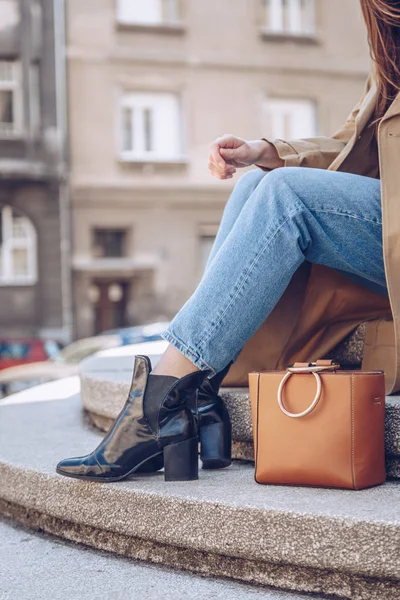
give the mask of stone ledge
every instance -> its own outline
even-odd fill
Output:
[[[241,441],[233,440],[232,447],[232,456],[235,460],[254,463],[254,449],[252,441]],[[87,418],[91,425],[103,432],[107,432],[113,423],[114,419],[102,416],[86,411]],[[400,479],[400,457],[390,457],[386,457],[386,470],[388,479]]]
[[[168,546],[121,534],[117,534],[84,525],[77,525],[0,499],[0,514],[34,530],[53,534],[68,540],[133,559],[166,566],[175,569],[186,570],[206,576],[220,576],[249,583],[253,585],[270,586],[295,592],[299,590],[312,593],[314,600],[322,600],[327,597],[346,598],[353,600],[394,600],[398,591],[399,583],[394,581],[382,581],[372,578],[365,578],[350,576],[337,572],[292,567],[288,565],[267,563],[260,561],[252,561],[221,555],[211,554],[179,547]],[[269,588],[262,597],[272,600],[305,600],[310,597],[289,594]]]
[[[0,595],[1,600],[97,600],[110,598],[117,600],[160,600],[217,600],[310,600],[310,595],[282,591],[268,587],[231,579],[208,576],[210,564],[200,555],[195,557],[201,571],[198,575],[176,567],[181,563],[186,566],[185,551],[164,556],[157,547],[148,549],[140,542],[137,546],[129,539],[121,539],[120,554],[112,553],[113,546],[106,532],[100,533],[85,527],[79,528],[63,521],[46,518],[41,514],[0,501],[0,513],[7,514],[8,518],[0,517],[0,562],[1,566]],[[111,552],[95,551],[79,542],[89,540],[94,536],[97,544],[103,542],[102,549]],[[50,534],[61,530],[74,540],[61,541]],[[148,552],[152,552],[152,562],[146,565],[144,561]],[[170,563],[175,559],[174,564],[155,564],[159,557]],[[241,569],[241,564],[235,564],[235,569]],[[314,599],[323,600],[323,596],[319,595]],[[161,583],[163,592],[158,592]],[[23,561],[20,555],[23,548]],[[131,560],[139,557],[143,560]],[[38,557],[46,557],[40,561]]]
[[[83,369],[81,375],[81,397],[84,408],[96,419],[104,418],[114,420],[125,402],[128,394],[132,372],[133,357],[129,357],[130,370],[121,367],[118,371],[106,371],[104,363],[102,372],[91,370],[87,372]],[[222,388],[221,394],[230,412],[233,429],[233,440],[240,442],[252,442],[252,428],[250,402],[248,390],[243,388],[233,389]],[[400,459],[400,396],[390,396],[385,399],[387,403],[386,418],[386,447],[387,455],[394,459]],[[108,364],[110,369],[110,358]]]
[[[201,471],[199,482],[164,483],[162,474],[142,475],[117,484],[100,484],[64,478],[55,473],[54,468],[58,458],[88,453],[99,442],[100,436],[84,426],[79,398],[62,401],[0,406],[0,497],[3,501],[3,509],[16,517],[26,514],[32,515],[32,524],[66,537],[101,547],[109,541],[109,550],[123,553],[124,546],[149,560],[168,561],[168,556],[185,557],[187,569],[196,569],[195,563],[202,562],[215,573],[301,591],[330,594],[353,600],[394,599],[393,593],[400,581],[400,567],[397,560],[400,550],[400,524],[399,485],[394,483],[359,492],[278,486],[260,486],[254,483],[252,466],[243,464],[219,471]]]

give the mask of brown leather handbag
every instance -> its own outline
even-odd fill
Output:
[[[355,489],[361,489],[383,483],[386,477],[385,466],[385,388],[383,371],[356,371],[340,370],[340,365],[330,360],[318,360],[312,363],[296,363],[284,371],[249,372],[249,382],[252,411],[255,458],[255,478],[258,483],[300,485]]]

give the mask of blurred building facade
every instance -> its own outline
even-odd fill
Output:
[[[114,327],[143,322],[162,316],[170,317],[181,307],[199,281],[225,205],[234,184],[244,171],[238,172],[235,179],[223,182],[212,178],[207,169],[208,145],[218,136],[229,132],[249,140],[267,136],[289,138],[332,134],[343,122],[360,95],[369,69],[368,48],[359,3],[344,0],[148,0],[69,0],[67,4],[69,117],[71,157],[71,199],[73,219],[73,270],[76,334],[81,336]]]
[[[66,341],[72,336],[71,288],[70,282],[68,213],[65,156],[66,129],[64,115],[65,88],[61,85],[64,79],[62,44],[64,27],[62,3],[51,0],[0,0],[0,308],[0,334],[8,336],[37,336]]]

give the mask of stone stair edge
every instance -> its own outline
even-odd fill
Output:
[[[104,369],[100,369],[97,371],[91,370],[90,372],[80,371],[80,380],[84,381],[100,383],[112,384],[118,387],[123,387],[125,390],[130,384],[130,380],[119,377],[108,378],[104,373]],[[228,397],[233,395],[242,396],[248,399],[249,395],[249,387],[221,387],[220,394]],[[396,393],[388,396],[386,396],[386,403],[391,407],[400,411],[400,393]],[[132,372],[123,370],[108,371],[114,375],[120,375],[124,373],[129,374],[131,377]]]
[[[116,418],[129,388],[129,382],[125,380],[109,380],[103,376],[93,376],[93,373],[87,374],[81,372],[81,398],[83,406],[88,412],[106,418]],[[233,424],[234,437],[236,441],[244,442],[252,440],[251,419],[248,403],[250,398],[248,388],[221,388],[221,395],[225,401],[230,411]],[[395,458],[400,458],[400,395],[387,397],[387,430],[386,434],[387,454]]]
[[[103,536],[103,548],[98,551],[84,542],[90,535],[90,531],[75,528],[64,533],[64,543],[60,544],[56,537],[60,524],[54,519],[44,519],[38,514],[30,511],[28,520],[25,512],[0,500],[0,537],[2,541],[0,548],[0,562],[4,575],[0,580],[0,598],[10,600],[10,593],[19,600],[98,600],[103,597],[124,600],[134,595],[141,600],[154,600],[158,596],[156,590],[161,580],[163,600],[185,600],[189,597],[198,600],[230,598],[237,600],[293,600],[293,593],[266,586],[254,585],[249,582],[217,577],[207,577],[211,565],[200,556],[196,562],[201,568],[201,574],[192,573],[177,564],[184,561],[184,555],[169,556],[169,564],[145,564],[143,547],[138,557],[131,548],[125,548],[122,558],[107,548],[107,538]],[[309,595],[303,594],[296,595],[296,600],[309,600]],[[22,546],[24,550],[24,562],[20,561]],[[322,600],[327,597],[319,594],[314,598]],[[83,564],[86,568],[77,570],[77,564]],[[16,563],[19,571],[14,575]],[[39,562],[37,557],[47,557]],[[155,555],[158,549],[152,548]]]
[[[104,493],[105,487],[91,482],[79,482],[47,473],[10,466],[0,462],[0,475],[12,483],[16,482],[14,493],[12,485],[0,493],[0,498],[8,503],[77,525],[151,541],[173,547],[183,547],[217,555],[222,553],[230,557],[243,558],[279,564],[283,555],[290,566],[321,569],[321,554],[326,568],[339,570],[349,574],[357,574],[366,577],[385,577],[400,581],[400,573],[395,565],[389,565],[386,557],[379,556],[366,563],[360,571],[347,559],[365,545],[385,543],[386,555],[395,556],[399,547],[392,528],[396,528],[398,541],[400,532],[400,524],[385,523],[380,520],[366,520],[274,509],[265,510],[239,505],[229,505],[222,503],[152,492],[141,489],[138,483],[138,489],[106,484],[108,493]],[[278,542],[277,547],[265,549],[260,535],[263,526],[267,526],[270,538]],[[353,540],[357,540],[357,549],[347,546],[346,557],[339,551],[342,538],[350,540],[353,529]],[[30,483],[29,489],[35,490],[33,496],[22,494],[18,482],[21,478]],[[305,553],[299,553],[301,542],[306,531],[306,539],[312,540]],[[182,528],[182,514],[186,515],[187,527]],[[160,528],[158,513],[166,517]],[[289,546],[281,541],[289,538],[291,542]],[[253,519],[243,520],[244,513]],[[201,511],[196,510],[201,503]]]
[[[293,488],[282,486],[259,486],[254,483],[252,467],[241,464],[219,472],[201,472],[200,481],[165,484],[161,474],[137,477],[132,481],[104,485],[61,477],[54,472],[56,457],[84,454],[96,444],[100,436],[87,428],[82,420],[79,398],[51,402],[0,407],[0,498],[27,517],[37,511],[38,524],[52,517],[60,523],[59,535],[69,537],[63,528],[76,532],[84,528],[92,528],[93,544],[100,538],[113,539],[111,551],[122,553],[129,546],[135,546],[137,553],[146,554],[145,544],[153,545],[147,560],[166,562],[168,553],[181,551],[180,556],[195,554],[215,565],[215,573],[245,580],[248,576],[261,583],[301,591],[332,593],[353,600],[393,600],[395,586],[399,587],[400,571],[396,559],[400,545],[400,514],[397,500],[400,487],[396,484],[389,484],[363,492]],[[25,448],[21,449],[18,437],[24,439]],[[234,574],[234,563],[243,570]],[[194,558],[188,567],[196,570]]]
[[[0,500],[0,514],[11,520],[31,529],[57,536],[70,541],[131,559],[184,571],[186,570],[203,576],[222,577],[250,584],[263,591],[263,597],[291,600],[311,597],[320,600],[339,598],[351,600],[374,600],[378,597],[382,600],[393,600],[398,584],[393,580],[383,581],[378,579],[353,576],[338,572],[329,572],[324,579],[322,572],[318,574],[320,579],[316,578],[313,570],[304,568],[293,568],[280,564],[268,564],[223,556],[218,556],[192,551],[188,553],[186,548],[172,547],[165,548],[139,540],[128,540],[122,536],[111,535],[107,532],[100,532],[87,526],[75,527],[71,525],[66,527],[65,522],[50,518],[34,511],[27,512],[22,508]]]
[[[254,464],[254,448],[252,442],[233,440],[232,443],[232,456],[233,460],[248,462]],[[100,431],[107,432],[114,420],[113,418],[103,416],[86,410],[86,413],[91,424]],[[390,456],[386,458],[386,463],[387,477],[390,479],[400,479],[400,457],[390,457]]]

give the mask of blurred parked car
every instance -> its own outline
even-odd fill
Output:
[[[81,360],[98,351],[119,346],[121,345],[121,336],[117,335],[100,335],[95,337],[85,338],[72,343],[60,350],[47,360],[8,368],[0,371],[0,389],[3,396],[20,391],[29,387],[61,378],[72,376],[79,372],[79,364]]]
[[[149,324],[112,330],[103,332],[103,335],[113,335],[118,334],[121,338],[121,345],[127,345],[146,342],[162,340],[161,334],[169,325],[169,321],[162,321]]]
[[[54,357],[60,352],[60,347],[58,343],[53,340],[45,340],[37,338],[12,338],[0,337],[0,370],[6,369],[10,367],[46,360]]]

